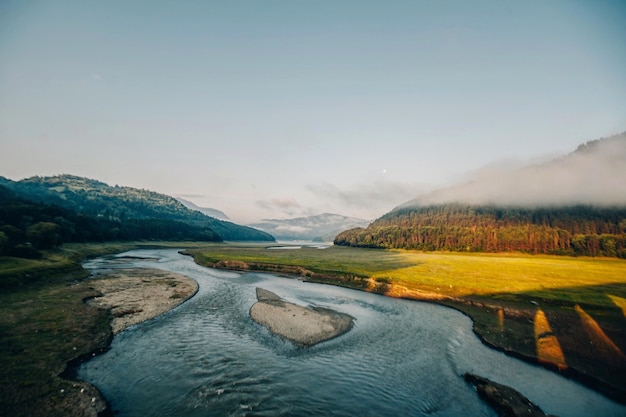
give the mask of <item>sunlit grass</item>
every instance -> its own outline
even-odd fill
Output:
[[[546,317],[544,312],[540,309],[538,309],[534,319],[534,331],[537,354],[537,358],[542,362],[555,365],[560,369],[566,369],[567,367],[564,354],[557,338],[554,334]]]
[[[410,289],[416,288],[445,294],[457,297],[471,295],[491,295],[505,293],[523,293],[545,297],[549,294],[556,298],[566,301],[591,303],[608,307],[613,304],[603,291],[589,293],[588,287],[605,285],[626,283],[626,261],[607,258],[577,258],[548,256],[467,254],[443,253],[398,252],[398,256],[412,266],[373,273],[373,277],[386,277],[394,283],[405,286]],[[576,293],[578,287],[582,293]]]
[[[611,294],[607,294],[607,295],[615,305],[621,309],[624,316],[626,319],[626,299],[621,297],[616,296]]]
[[[626,261],[612,258],[579,258],[514,254],[500,255],[488,254],[430,253],[411,251],[374,250],[339,247],[325,249],[303,248],[299,250],[266,250],[267,245],[251,245],[245,246],[232,244],[207,247],[196,251],[198,261],[206,264],[224,260],[300,266],[319,273],[336,274],[353,274],[360,277],[386,280],[391,283],[412,290],[427,291],[451,297],[482,296],[494,296],[524,293],[528,297],[548,298],[575,303],[582,303],[608,307],[615,305],[601,286],[613,284],[626,284]],[[626,298],[626,289],[611,289],[616,297]]]
[[[599,324],[582,308],[578,305],[575,306],[575,311],[579,314],[583,328],[587,333],[591,342],[602,356],[606,357],[613,358],[617,362],[626,360],[626,357],[619,347],[607,336]]]

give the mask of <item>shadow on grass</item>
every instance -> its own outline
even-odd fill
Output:
[[[624,308],[626,301],[626,283],[584,287],[564,288],[527,292],[494,294],[487,296],[471,296],[464,299],[445,303],[465,312],[473,318],[475,331],[486,343],[515,356],[536,361],[549,368],[580,381],[619,402],[626,403],[626,320]],[[584,302],[587,294],[590,302]]]

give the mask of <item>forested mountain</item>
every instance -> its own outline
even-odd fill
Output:
[[[318,215],[288,219],[268,219],[249,225],[267,232],[281,240],[301,240],[332,241],[338,233],[348,228],[361,227],[368,225],[368,220],[359,219],[336,214],[326,213]]]
[[[626,133],[609,138],[588,142],[570,154],[544,164],[528,167],[495,177],[490,177],[424,195],[399,206],[367,227],[348,230],[338,235],[334,244],[354,246],[435,250],[503,252],[516,251],[570,255],[609,256],[626,257]]]
[[[27,201],[0,184],[0,255],[5,254],[23,257],[39,257],[38,250],[51,248],[66,242],[90,242],[144,240],[168,240],[221,241],[220,236],[208,227],[197,227],[181,221],[160,219],[108,219],[101,216],[90,216],[55,205],[51,205],[40,202]]]
[[[100,181],[68,175],[61,175],[52,177],[34,177],[19,181],[13,181],[0,177],[0,184],[14,192],[16,196],[24,200],[58,206],[84,216],[118,223],[122,222],[142,220],[175,221],[202,229],[210,229],[223,240],[240,241],[273,241],[274,237],[262,231],[209,217],[197,211],[190,210],[173,197],[146,190],[119,186],[110,186]]]

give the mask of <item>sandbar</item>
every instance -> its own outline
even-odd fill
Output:
[[[274,293],[257,287],[256,292],[258,301],[250,308],[250,315],[253,320],[269,329],[269,331],[302,347],[308,347],[346,333],[352,328],[354,319],[350,315],[321,307],[305,307],[284,301]]]
[[[89,285],[103,295],[86,300],[89,305],[111,310],[112,318],[111,327],[115,335],[130,326],[151,319],[176,307],[194,295],[198,289],[198,283],[189,277],[167,271],[146,268],[114,269],[104,275],[89,280]]]

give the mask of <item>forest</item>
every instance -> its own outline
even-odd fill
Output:
[[[149,219],[112,219],[101,216],[92,216],[75,212],[55,205],[27,201],[18,197],[5,187],[0,186],[0,255],[7,255],[30,258],[40,257],[39,250],[52,248],[67,242],[94,242],[144,240],[167,240],[222,241],[221,237],[209,227],[199,227],[175,220]]]
[[[365,228],[357,228],[342,232],[334,240],[335,245],[377,248],[392,248],[434,251],[499,252],[518,252],[578,256],[602,256],[626,258],[626,208],[583,206],[531,208],[516,207],[476,206],[457,204],[445,204],[397,209],[380,218]]]
[[[188,209],[181,202],[170,196],[142,189],[118,186],[111,186],[96,180],[70,175],[60,175],[52,177],[33,177],[19,181],[13,181],[0,176],[0,184],[23,204],[30,203],[28,211],[47,211],[64,209],[64,214],[60,216],[43,216],[48,220],[40,220],[55,223],[62,228],[63,241],[88,241],[148,239],[187,240],[274,241],[273,236],[262,231],[209,217],[197,211]],[[30,220],[21,220],[22,226],[16,226],[25,233],[25,225],[31,225]],[[74,226],[63,226],[61,220],[54,221],[55,217],[66,219]],[[5,201],[2,205],[5,211],[14,210]],[[18,221],[13,218],[4,222],[15,226]]]

